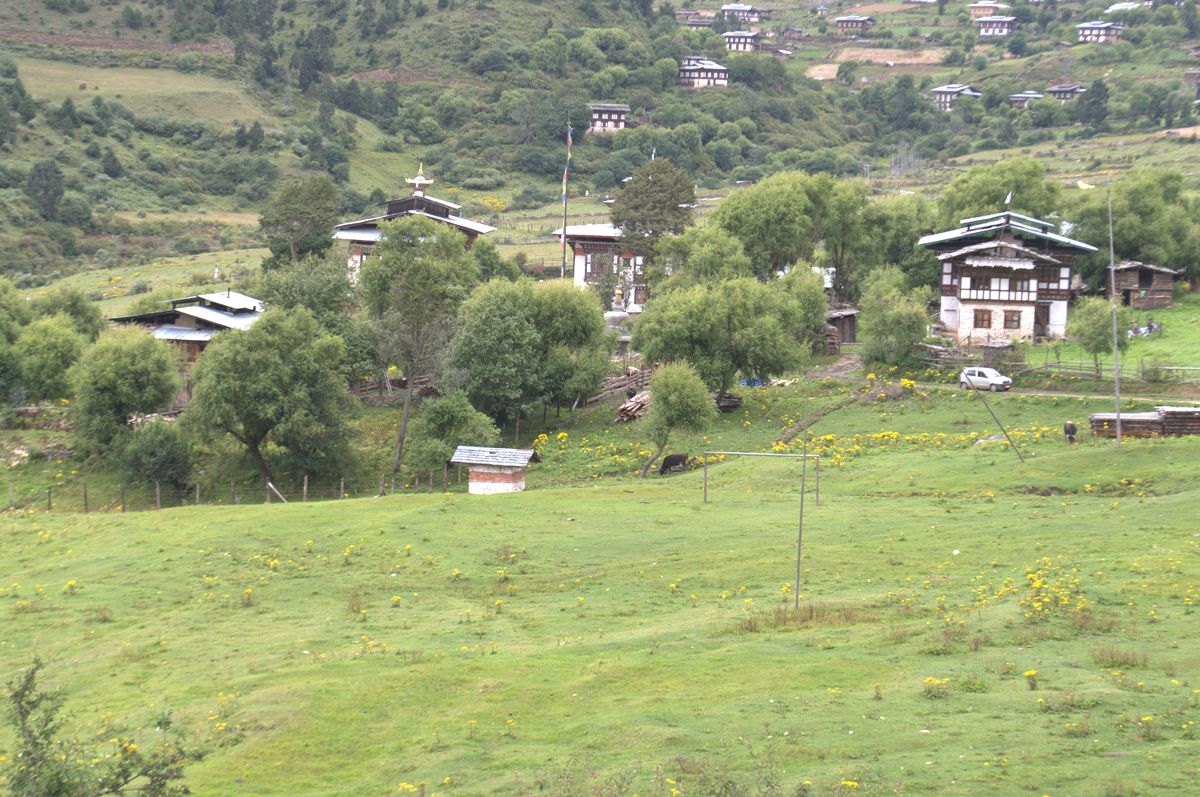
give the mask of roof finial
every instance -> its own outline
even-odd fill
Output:
[[[1010,207],[1013,196],[1013,191],[1008,192],[1008,193],[1004,203],[1006,208]]]
[[[425,178],[423,171],[423,161],[419,166],[418,171],[415,177],[406,179],[405,182],[413,187],[413,196],[419,196],[423,195],[425,187],[434,181],[430,178]]]

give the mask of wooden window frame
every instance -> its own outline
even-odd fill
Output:
[[[988,309],[976,308],[973,312],[974,329],[992,329],[992,310]],[[980,324],[981,314],[986,314],[986,324]]]
[[[1019,330],[1021,327],[1021,317],[1022,311],[1018,310],[1004,310],[1004,328],[1007,330]]]

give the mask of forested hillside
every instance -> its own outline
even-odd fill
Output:
[[[709,30],[691,30],[676,21],[673,6],[638,0],[588,0],[578,3],[501,0],[162,0],[148,3],[111,0],[2,0],[0,9],[0,147],[0,251],[20,284],[37,285],[64,273],[139,257],[232,248],[259,242],[255,222],[265,199],[289,175],[326,172],[343,186],[342,213],[358,213],[398,190],[401,178],[420,161],[476,217],[540,208],[557,199],[568,118],[576,128],[572,192],[608,192],[653,154],[683,167],[703,189],[716,189],[786,170],[872,176],[884,186],[933,195],[946,180],[941,171],[965,161],[1032,154],[1071,183],[1140,162],[1179,169],[1192,187],[1193,133],[1161,137],[1162,129],[1192,125],[1194,91],[1182,82],[1199,24],[1194,2],[1105,16],[1103,7],[1073,1],[1014,6],[1017,33],[992,41],[979,38],[964,4],[834,6],[821,15],[811,5],[784,1],[758,28],[766,41],[785,28],[799,31],[786,60],[770,52],[728,53],[719,32],[733,25],[719,18]],[[729,65],[730,86],[693,91],[674,86],[680,57],[700,53]],[[638,125],[611,136],[582,136],[589,101],[627,102]],[[1106,45],[1075,43],[1076,23],[1095,18],[1124,20],[1124,42]],[[1009,106],[1008,94],[1076,81],[1089,90],[1068,104],[1046,97],[1021,110]],[[930,88],[953,81],[973,84],[982,96],[958,101],[950,113],[936,110]],[[853,41],[837,34],[832,18],[853,10],[873,14],[877,24]],[[713,13],[720,3],[704,0],[695,7]]]

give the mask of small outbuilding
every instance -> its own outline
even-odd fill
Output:
[[[517,492],[525,490],[525,471],[534,452],[532,449],[493,448],[486,447],[459,446],[451,459],[451,463],[469,465],[469,482],[468,493],[473,494],[490,494],[506,492]]]
[[[1173,302],[1174,279],[1179,272],[1170,268],[1129,260],[1125,260],[1114,266],[1111,278],[1115,279],[1115,285],[1110,287],[1120,296],[1123,305],[1136,309],[1157,309],[1171,306]]]

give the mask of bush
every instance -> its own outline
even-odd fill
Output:
[[[153,421],[128,434],[120,451],[119,466],[124,477],[129,483],[151,485],[158,481],[180,489],[188,485],[191,466],[190,447],[187,439],[176,424],[163,421]]]

